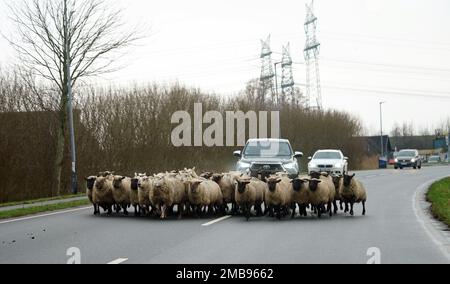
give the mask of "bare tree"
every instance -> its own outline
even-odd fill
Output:
[[[110,8],[105,0],[24,0],[10,6],[11,11],[10,18],[15,23],[16,29],[12,36],[7,37],[10,43],[16,50],[21,64],[28,75],[26,77],[33,87],[35,79],[45,79],[48,86],[53,108],[58,114],[58,128],[54,169],[54,178],[52,187],[54,194],[60,195],[61,185],[61,173],[63,164],[64,152],[67,142],[66,136],[68,123],[69,90],[76,86],[77,82],[83,78],[111,72],[117,69],[113,64],[117,58],[118,52],[129,46],[139,38],[136,30],[126,30],[122,10]],[[35,89],[35,96],[42,97],[43,93],[39,89]],[[41,103],[46,100],[40,99]]]

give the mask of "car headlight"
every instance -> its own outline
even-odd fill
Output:
[[[250,168],[251,166],[251,164],[249,163],[243,162],[239,162],[238,165],[238,169],[241,170],[246,170]]]
[[[313,168],[317,167],[316,166],[316,164],[310,163],[309,162],[308,167]]]
[[[398,159],[396,157],[395,162],[398,163]]]
[[[414,163],[416,162],[416,159],[412,159],[411,162]]]
[[[297,167],[296,163],[292,162],[293,163],[284,164],[284,168],[289,169],[296,169],[296,165]]]

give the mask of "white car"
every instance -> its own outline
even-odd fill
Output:
[[[341,150],[320,150],[315,153],[313,157],[309,157],[310,161],[308,165],[308,174],[315,172],[326,172],[331,174],[342,175],[348,172],[348,158],[344,156]]]

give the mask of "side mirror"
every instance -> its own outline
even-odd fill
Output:
[[[233,153],[234,157],[239,158],[243,157],[242,156],[242,152],[240,151],[236,151]]]
[[[311,155],[309,158],[308,156],[308,160],[310,160],[311,162],[312,158]]]
[[[297,158],[301,158],[305,155],[301,152],[295,152],[295,153],[294,157]]]
[[[348,157],[344,157],[344,160],[348,161],[350,159]]]

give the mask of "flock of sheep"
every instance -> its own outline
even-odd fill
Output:
[[[258,217],[268,215],[280,219],[289,215],[295,218],[298,207],[300,216],[307,216],[309,209],[320,218],[325,214],[333,215],[337,213],[339,209],[354,215],[354,204],[362,202],[364,216],[366,212],[367,195],[362,183],[355,179],[355,175],[333,176],[323,173],[312,173],[308,176],[300,176],[292,180],[284,173],[268,176],[264,181],[236,172],[231,172],[222,174],[204,173],[198,176],[194,169],[162,173],[151,176],[144,174],[137,174],[132,178],[116,175],[111,172],[103,172],[96,176],[86,177],[87,189],[87,194],[94,207],[94,214],[99,215],[101,207],[109,215],[114,212],[129,215],[128,209],[134,206],[135,216],[159,216],[162,220],[175,213],[173,206],[177,205],[177,215],[179,219],[185,216],[224,215],[228,213],[235,214],[242,214],[249,220],[253,209]]]

